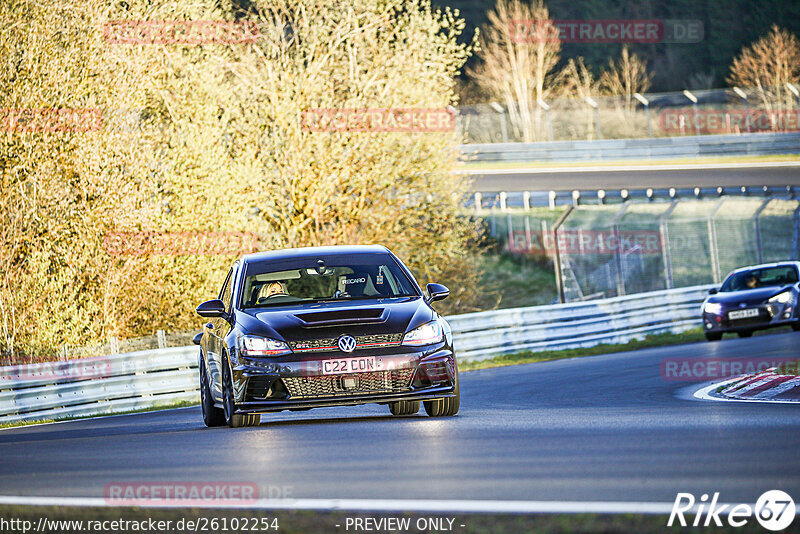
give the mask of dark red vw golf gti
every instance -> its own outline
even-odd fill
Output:
[[[447,297],[450,291],[440,284],[428,284],[425,296],[407,267],[384,246],[351,246],[291,249],[247,255],[233,263],[217,298],[198,305],[197,313],[209,320],[194,341],[200,345],[200,383],[204,423],[209,426],[227,425],[233,427],[258,425],[262,413],[368,403],[388,404],[393,415],[416,414],[421,401],[430,416],[452,416],[458,412],[460,400],[457,365],[449,325],[430,304]]]

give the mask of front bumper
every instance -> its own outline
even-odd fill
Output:
[[[241,359],[232,369],[233,386],[237,413],[266,413],[287,410],[302,410],[320,407],[394,402],[404,400],[432,400],[454,396],[455,382],[457,371],[455,356],[451,349],[441,348],[418,352],[406,349],[380,350],[364,357],[375,357],[378,370],[360,373],[327,375],[322,372],[324,362],[347,357],[354,357],[352,353],[344,356],[340,353],[315,354],[311,356],[276,359]]]
[[[725,309],[718,314],[703,312],[703,324],[705,332],[728,333],[743,331],[752,331],[799,324],[800,320],[794,307],[791,303],[786,305],[772,304],[764,304],[748,307],[748,309],[757,309],[759,315],[742,319],[730,319],[728,313],[742,309],[738,307]]]

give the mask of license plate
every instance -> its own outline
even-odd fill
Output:
[[[354,358],[341,358],[322,361],[322,374],[327,375],[345,374],[377,371],[377,363],[375,357],[356,357]]]
[[[736,310],[728,312],[728,318],[732,320],[741,319],[759,316],[760,310],[757,308],[749,308],[751,309]]]

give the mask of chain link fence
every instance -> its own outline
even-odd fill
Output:
[[[513,104],[496,102],[463,106],[459,108],[459,128],[466,144],[664,137],[687,136],[709,134],[727,134],[800,131],[800,91],[793,85],[775,89],[720,89],[648,94],[634,96],[595,96],[585,99],[563,98],[531,105],[529,117],[521,117]],[[532,125],[526,137],[522,123]]]
[[[670,198],[634,199],[614,204],[601,203],[520,208],[494,206],[482,215],[487,218],[489,233],[512,255],[548,257],[560,270],[564,298],[567,302],[626,295],[635,293],[721,282],[730,271],[746,265],[800,258],[800,201],[793,198],[759,198],[736,196],[722,196],[718,198]]]

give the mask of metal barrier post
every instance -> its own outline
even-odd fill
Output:
[[[659,226],[663,260],[664,264],[665,284],[665,289],[672,289],[674,286],[669,235],[668,223],[667,222],[672,213],[680,201],[673,199],[670,205],[664,213],[659,218]]]
[[[615,251],[616,274],[617,296],[621,296],[625,295],[625,282],[623,274],[621,244],[619,232],[619,224],[627,209],[631,204],[628,202],[624,202],[621,209],[615,214],[612,220],[612,231],[617,243],[616,253]]]
[[[559,302],[564,303],[565,299],[564,287],[561,262],[560,248],[558,242],[557,233],[560,227],[566,220],[573,210],[575,208],[571,205],[568,205],[565,211],[554,224],[552,229],[555,255],[554,261],[556,282],[559,298]]]
[[[725,200],[725,198],[720,198],[717,202],[707,220],[709,236],[709,243],[712,266],[712,276],[715,284],[719,284],[721,281],[721,272],[717,239],[716,227],[714,219]]]
[[[800,256],[800,205],[795,210],[793,216],[794,227],[793,234],[792,245],[791,260],[797,260]]]
[[[758,263],[763,263],[763,255],[761,235],[759,219],[760,216],[771,200],[772,199],[765,199],[756,211],[753,218],[754,224],[754,240],[755,244]]]

